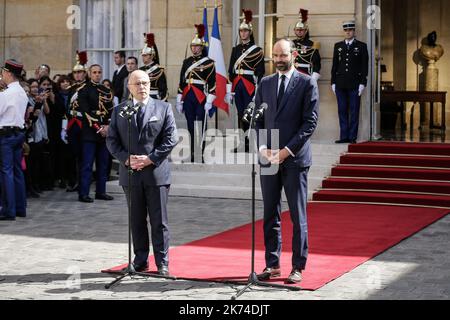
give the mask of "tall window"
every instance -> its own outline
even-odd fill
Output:
[[[127,56],[133,55],[139,58],[139,52],[144,45],[144,38],[143,34],[149,31],[149,1],[145,0],[81,0],[82,23],[79,40],[79,49],[88,51],[88,64],[99,63],[103,68],[104,78],[112,79],[113,72],[116,68],[114,61],[114,52],[120,50],[126,51]]]

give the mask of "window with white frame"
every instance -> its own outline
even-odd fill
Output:
[[[126,56],[135,56],[139,58],[139,53],[144,45],[144,33],[148,32],[150,11],[148,0],[81,0],[80,4],[82,15],[82,24],[79,39],[79,48],[88,52],[89,65],[96,63],[102,65],[104,78],[112,79],[112,75],[116,68],[114,61],[114,52],[120,50],[126,51]]]

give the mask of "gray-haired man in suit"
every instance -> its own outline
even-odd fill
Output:
[[[263,78],[257,90],[255,102],[257,107],[265,102],[268,106],[263,118],[256,123],[259,139],[259,148],[261,156],[265,159],[269,166],[280,165],[275,174],[265,174],[266,170],[262,170],[260,175],[264,209],[264,235],[266,268],[257,277],[261,280],[267,280],[271,278],[280,276],[281,232],[281,191],[284,187],[290,211],[290,216],[293,224],[292,253],[292,271],[287,279],[287,283],[299,283],[302,279],[302,271],[305,267],[308,253],[307,221],[306,216],[307,190],[307,174],[312,162],[310,138],[317,125],[319,100],[317,82],[309,76],[300,73],[295,70],[293,63],[297,54],[294,44],[285,39],[277,41],[273,49],[273,59],[278,72]],[[279,141],[270,141],[274,130],[278,130]],[[268,129],[266,140],[261,129]]]
[[[128,198],[128,188],[131,188],[131,225],[134,251],[135,257],[133,263],[136,271],[144,271],[148,267],[149,239],[147,224],[147,214],[151,225],[151,236],[155,261],[159,274],[168,276],[169,272],[168,266],[169,234],[167,214],[167,206],[168,194],[171,181],[168,156],[178,142],[177,130],[171,105],[165,102],[153,99],[149,96],[150,88],[150,79],[144,71],[138,70],[132,73],[129,78],[128,87],[133,99],[118,105],[113,112],[107,138],[107,146],[113,156],[120,161],[119,182]],[[130,103],[143,105],[132,119],[131,138],[131,146],[128,145],[128,120],[119,115],[120,110],[124,107],[125,103]],[[128,185],[128,165],[133,169],[131,185]],[[128,158],[128,149],[132,155]]]

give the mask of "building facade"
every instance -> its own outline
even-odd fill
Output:
[[[175,98],[182,61],[190,53],[188,45],[195,32],[194,24],[201,23],[205,1],[208,8],[208,20],[211,27],[215,2],[220,2],[219,19],[226,66],[232,49],[238,39],[238,29],[242,8],[250,8],[254,14],[253,26],[257,44],[264,48],[267,74],[274,71],[271,62],[271,47],[277,39],[289,36],[294,37],[293,28],[297,20],[300,6],[309,10],[309,22],[311,38],[319,42],[322,59],[321,77],[319,81],[320,97],[320,118],[318,130],[313,138],[317,141],[332,141],[338,137],[339,131],[336,99],[330,87],[331,69],[334,43],[343,39],[342,21],[355,18],[357,26],[357,39],[368,42],[371,61],[369,88],[365,91],[361,107],[359,139],[366,140],[377,135],[379,108],[373,98],[378,89],[378,80],[393,82],[396,90],[420,90],[423,66],[414,59],[424,37],[434,29],[438,35],[438,43],[450,51],[450,2],[443,0],[306,0],[301,2],[293,0],[134,0],[5,0],[0,3],[0,16],[3,22],[0,26],[0,54],[3,60],[13,57],[24,63],[29,77],[33,76],[35,68],[43,62],[52,67],[52,75],[59,73],[68,73],[75,62],[75,50],[88,50],[89,63],[99,63],[104,66],[104,76],[111,79],[114,70],[113,51],[126,50],[127,54],[139,57],[139,52],[144,44],[143,32],[154,32],[160,56],[160,64],[166,68],[170,97]],[[439,90],[450,91],[450,74],[446,72],[450,67],[450,54],[445,53],[436,65],[440,69]],[[381,30],[368,29],[374,15],[367,11],[370,5],[379,5]],[[235,123],[225,113],[219,112],[219,128],[233,128]],[[410,106],[406,112],[417,120],[417,110]],[[381,75],[376,63],[386,65],[386,72]]]

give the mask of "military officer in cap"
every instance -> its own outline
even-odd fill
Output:
[[[202,128],[205,128],[206,113],[212,108],[212,104],[216,97],[215,93],[216,87],[216,79],[215,62],[211,59],[203,55],[203,49],[205,45],[204,37],[205,29],[204,24],[196,25],[197,33],[191,42],[190,47],[192,52],[192,56],[185,59],[182,66],[178,91],[176,107],[179,113],[184,112],[187,122],[188,128],[190,135],[191,157],[191,162],[194,162],[194,127],[195,121],[202,121]]]
[[[8,87],[0,93],[0,176],[1,202],[0,220],[14,220],[18,217],[26,217],[26,193],[24,177],[21,165],[23,153],[22,146],[25,141],[24,124],[25,113],[28,103],[28,99],[27,95],[19,82],[23,68],[23,65],[12,59],[6,61],[4,66],[1,71],[1,79]]]
[[[368,68],[368,52],[366,43],[359,41],[355,38],[355,21],[343,22],[343,29],[345,33],[345,40],[335,44],[334,49],[331,80],[332,89],[336,96],[338,105],[338,110],[340,129],[340,139],[334,142],[338,143],[355,143],[357,139],[361,96],[367,84]]]
[[[79,110],[82,114],[82,128],[81,132],[82,148],[82,160],[79,191],[79,201],[84,202],[93,202],[93,198],[89,197],[89,192],[92,176],[92,171],[94,160],[96,160],[96,192],[95,199],[106,200],[113,200],[112,196],[106,194],[107,168],[110,155],[106,145],[106,137],[113,106],[113,97],[110,89],[101,84],[102,74],[102,68],[99,64],[94,64],[89,67],[90,79],[82,89],[78,91],[78,98]]]
[[[319,50],[319,43],[310,40],[309,27],[307,23],[308,19],[308,10],[300,9],[300,15],[301,19],[296,24],[294,30],[297,38],[293,40],[294,43],[297,49],[298,54],[295,60],[294,65],[297,70],[298,71],[311,76],[317,81],[320,77],[321,61]]]
[[[139,69],[145,71],[149,75],[150,81],[150,96],[154,99],[162,100],[163,101],[167,101],[168,96],[168,92],[166,76],[163,68],[159,64],[159,60],[157,48],[155,42],[154,34],[152,33],[145,34],[146,38],[146,44],[143,49],[141,53],[142,58],[144,66]]]
[[[234,47],[231,54],[228,73],[229,79],[232,84],[232,95],[234,92],[234,99],[238,114],[238,127],[246,132],[249,127],[248,123],[242,121],[244,111],[248,105],[253,99],[255,94],[257,85],[265,73],[264,54],[262,49],[255,45],[253,34],[253,28],[251,23],[252,19],[252,10],[243,9],[244,17],[243,21],[240,25],[239,32],[241,43]],[[245,142],[245,152],[248,152],[249,146],[247,136]],[[227,93],[227,102],[231,103],[231,96]],[[232,151],[237,152],[238,148]]]

